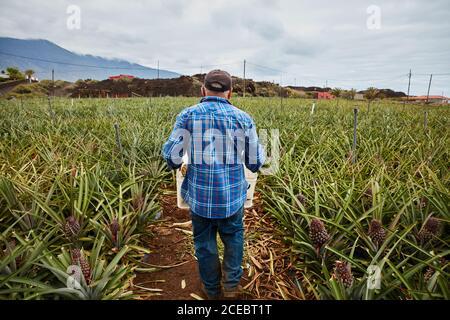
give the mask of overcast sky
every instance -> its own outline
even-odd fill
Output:
[[[406,91],[408,82],[407,74],[411,68],[413,74],[411,88],[412,94],[426,94],[429,73],[446,75],[434,75],[430,94],[450,94],[450,0],[402,0],[288,1],[255,0],[251,1],[233,0],[178,0],[118,1],[107,0],[35,1],[0,0],[0,36],[47,39],[69,50],[79,53],[124,59],[154,68],[159,59],[161,68],[186,74],[200,73],[216,65],[238,76],[243,74],[243,59],[247,60],[247,77],[259,80],[281,81],[285,84],[312,85],[337,87],[362,89],[372,86]],[[80,29],[68,29],[67,24],[69,5],[77,5],[81,11]],[[379,18],[371,5],[380,10]]]

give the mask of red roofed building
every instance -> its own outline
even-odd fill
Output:
[[[445,96],[441,96],[432,95],[428,96],[428,102],[431,103],[448,103],[449,98]],[[418,102],[423,103],[427,101],[427,96],[425,95],[421,96],[414,96],[407,98],[403,98],[406,99],[412,102]]]
[[[314,94],[314,98],[317,99],[334,99],[335,97],[335,96],[328,92],[315,92]]]
[[[112,76],[109,77],[109,80],[113,80],[126,79],[130,79],[130,80],[135,78],[135,77],[131,75],[121,74],[120,75]]]

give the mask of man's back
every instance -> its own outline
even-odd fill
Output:
[[[182,196],[189,205],[193,213],[208,218],[225,218],[229,217],[241,209],[246,199],[246,194],[248,185],[245,179],[243,163],[252,171],[256,172],[265,160],[262,148],[258,141],[254,122],[248,114],[235,107],[225,98],[209,96],[202,99],[200,103],[184,110],[178,115],[174,130],[171,135],[163,150],[164,157],[172,168],[180,167],[179,160],[184,152],[188,152],[189,160],[188,169],[182,187]],[[183,152],[179,146],[183,146]]]

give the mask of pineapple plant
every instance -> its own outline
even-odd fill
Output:
[[[80,224],[76,218],[72,215],[67,218],[65,223],[64,226],[64,233],[66,237],[66,238],[73,242],[77,240],[78,240],[79,234],[81,229]]]
[[[136,211],[141,211],[145,203],[145,200],[141,193],[137,193],[132,200],[131,204],[133,209]]]
[[[373,195],[373,192],[371,187],[367,188],[364,192],[364,196],[367,198],[371,199]]]
[[[428,199],[425,197],[421,197],[418,202],[418,207],[419,209],[423,209],[427,206],[428,202]]]
[[[91,268],[88,261],[86,259],[83,255],[81,255],[79,260],[79,264],[81,268],[82,272],[83,275],[85,280],[88,285],[91,283]]]
[[[321,247],[330,239],[330,235],[329,235],[323,222],[317,218],[313,218],[310,223],[309,230],[309,235],[312,242],[316,249],[317,253],[318,253]]]
[[[379,102],[379,106],[359,118],[357,155],[359,160],[354,167],[344,159],[350,145],[353,102],[343,102],[338,110],[326,101],[321,102],[314,117],[298,105],[299,100],[284,99],[282,109],[275,105],[273,99],[247,98],[241,107],[254,115],[257,125],[263,127],[277,127],[281,128],[279,171],[271,176],[261,176],[258,185],[267,218],[274,218],[277,230],[292,250],[292,268],[305,276],[301,286],[311,298],[322,299],[321,286],[331,290],[330,298],[347,299],[361,298],[360,287],[364,287],[363,281],[356,282],[356,276],[363,275],[371,263],[383,264],[383,276],[380,290],[371,290],[366,299],[450,299],[448,287],[448,262],[443,266],[429,262],[437,255],[447,257],[449,234],[440,230],[449,221],[448,158],[448,133],[450,110],[446,107],[435,106],[428,114],[429,128],[425,137],[416,125],[423,116],[423,107],[411,105],[403,111],[395,101]],[[79,295],[63,296],[60,289],[66,285],[62,276],[72,261],[84,266],[84,276],[91,280],[88,288],[83,287],[83,299],[120,299],[129,297],[129,282],[134,274],[135,263],[143,254],[145,247],[141,236],[159,209],[158,199],[165,188],[173,187],[173,176],[160,157],[161,146],[167,138],[154,132],[170,132],[174,117],[193,98],[154,98],[151,107],[140,98],[109,101],[114,112],[107,113],[101,99],[80,100],[70,108],[70,100],[55,98],[51,103],[57,118],[48,117],[48,105],[37,99],[28,99],[30,108],[23,108],[14,100],[0,99],[0,129],[1,143],[0,152],[0,184],[0,245],[4,250],[7,241],[14,238],[17,244],[13,252],[2,250],[0,274],[15,276],[2,278],[2,298],[20,299],[61,297],[79,299]],[[123,133],[123,157],[130,161],[130,167],[114,158],[116,148],[111,120],[119,122]],[[52,294],[41,295],[39,287],[46,288],[55,284]],[[373,252],[374,245],[387,247],[384,252]],[[440,212],[436,219],[425,219],[432,212]],[[433,247],[420,250],[415,241]],[[414,176],[416,165],[420,163],[420,176]],[[61,216],[65,210],[71,210],[73,217]],[[298,209],[298,205],[308,205],[308,212]],[[311,221],[311,214],[325,218]],[[292,121],[307,116],[311,121]],[[83,232],[83,250],[79,243]],[[48,235],[47,241],[42,245],[41,240]],[[332,242],[329,232],[333,227]]]
[[[339,261],[335,261],[335,263],[333,273],[333,277],[342,283],[346,288],[350,288],[353,284],[354,279],[352,273],[351,269],[351,265],[349,263],[340,261],[338,260]]]
[[[70,251],[71,255],[71,261],[73,265],[79,265],[81,256],[81,250],[79,248],[75,248]]]
[[[426,270],[424,274],[424,280],[427,284],[430,281],[434,274],[435,274],[436,270],[434,267],[429,266]],[[439,265],[441,268],[446,265],[447,261],[446,259],[442,257],[442,258],[439,259],[439,261],[435,262],[434,266]]]
[[[429,217],[425,222],[422,227],[418,234],[418,238],[422,243],[426,243],[430,241],[435,237],[439,237],[441,229],[441,225],[440,220],[434,217]]]
[[[368,234],[372,241],[378,249],[378,247],[385,241],[386,237],[386,232],[382,225],[381,221],[374,219],[370,222],[369,227]]]
[[[114,218],[109,226],[112,238],[112,241],[116,249],[118,248],[118,232],[120,228],[119,223],[117,218]]]
[[[435,269],[431,267],[428,267],[428,268],[424,274],[424,280],[427,284],[430,281],[435,272]]]
[[[70,176],[73,178],[75,178],[77,174],[77,167],[73,164],[72,164],[70,172]]]
[[[83,254],[80,249],[76,248],[71,250],[71,261],[73,265],[78,265],[81,269],[81,271],[85,280],[87,284],[90,284],[91,280],[91,268],[88,261],[87,260]]]
[[[296,196],[297,201],[304,207],[306,208],[307,206],[307,199],[302,193],[298,193]]]

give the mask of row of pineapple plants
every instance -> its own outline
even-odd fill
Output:
[[[137,271],[153,271],[141,261],[144,254],[149,253],[144,240],[148,235],[147,226],[161,216],[157,197],[160,183],[168,174],[159,156],[160,140],[141,114],[138,120],[128,117],[128,112],[119,106],[103,106],[100,101],[79,100],[72,107],[70,99],[54,99],[49,102],[45,100],[25,100],[20,105],[14,101],[2,101],[0,113],[3,120],[0,127],[1,142],[0,215],[0,299],[119,299],[142,298],[133,292],[133,279]],[[123,149],[118,149],[112,123],[119,123],[122,128],[133,128],[133,130],[122,130]]]
[[[300,275],[300,290],[310,297],[318,299],[450,299],[449,274],[450,248],[449,244],[450,196],[448,108],[428,109],[428,116],[434,119],[425,131],[423,124],[424,107],[395,105],[381,105],[370,112],[360,105],[358,133],[357,163],[351,164],[353,105],[349,104],[336,110],[326,105],[319,105],[319,114],[308,114],[306,108],[298,109],[289,106],[279,114],[279,118],[291,117],[304,120],[293,123],[284,122],[281,136],[283,152],[280,161],[280,170],[276,175],[264,177],[262,189],[266,208],[280,223],[280,231],[291,247],[291,257]],[[373,286],[367,283],[375,278],[368,275],[374,267],[379,269],[379,285]]]
[[[259,128],[279,128],[281,136],[280,170],[273,176],[261,176],[257,185],[263,195],[265,208],[278,222],[278,231],[290,246],[293,265],[300,276],[299,289],[309,298],[364,299],[403,299],[448,298],[449,143],[448,128],[448,108],[428,108],[428,129],[423,128],[423,107],[374,102],[369,112],[365,104],[359,105],[357,163],[351,164],[352,119],[354,103],[317,102],[313,114],[311,108],[312,101],[299,99],[236,98],[233,102],[252,115]],[[0,297],[8,299],[65,298],[133,298],[133,272],[152,270],[140,261],[145,251],[143,239],[147,225],[159,216],[158,197],[165,186],[173,186],[174,180],[160,157],[161,146],[170,131],[177,112],[198,100],[194,98],[139,99],[47,99],[0,101],[0,169],[1,179],[0,188],[1,274]],[[368,267],[378,265],[382,271],[381,289],[367,290]],[[78,265],[83,273],[82,288],[67,288],[68,269],[72,265]],[[120,146],[114,124],[118,130]]]

